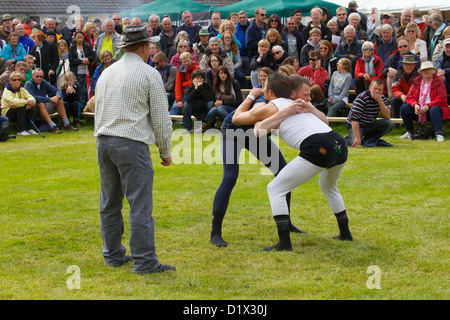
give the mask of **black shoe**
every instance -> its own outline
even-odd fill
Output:
[[[174,267],[170,265],[164,265],[160,264],[156,269],[146,270],[142,270],[134,271],[132,272],[138,274],[155,273],[160,273],[170,271],[176,271],[175,267]]]
[[[218,247],[227,247],[228,245],[229,244],[225,241],[223,239],[220,234],[211,234],[210,242],[214,245]]]
[[[278,243],[272,246],[260,249],[263,251],[273,251],[271,250],[280,251],[292,251],[292,246],[289,242],[289,244],[283,244],[280,242],[278,242]]]
[[[334,239],[344,241],[353,241],[352,235],[350,233],[346,235],[342,235],[340,232],[340,234],[334,237],[331,237]]]
[[[295,233],[308,233],[306,232],[301,230],[296,227],[292,224],[290,224],[290,232]]]

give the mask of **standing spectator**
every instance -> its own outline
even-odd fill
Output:
[[[428,24],[426,20],[422,17],[422,14],[420,10],[419,9],[415,9],[413,10],[412,11],[412,22],[416,23],[418,26],[419,27],[421,36],[420,37],[422,40],[423,36],[423,35]]]
[[[286,42],[287,41],[285,31],[285,29],[281,21],[281,18],[276,14],[272,14],[268,19],[268,29],[276,29],[279,34],[282,40],[282,41]]]
[[[443,32],[446,26],[447,26],[446,22],[445,24],[441,15],[436,13],[437,14],[432,14],[428,19],[429,24],[430,26],[434,31],[434,32],[433,36],[429,38],[429,42],[427,42],[428,52],[428,57],[432,57],[437,44],[438,44],[439,40],[443,40],[444,38]]]
[[[123,30],[122,22],[122,18],[121,18],[120,14],[116,13],[113,13],[111,19],[113,20],[113,24],[114,28],[113,28],[118,34],[122,34]]]
[[[363,146],[363,140],[370,141],[379,139],[393,129],[394,129],[395,125],[390,118],[391,113],[386,99],[383,95],[384,83],[381,79],[375,78],[371,83],[368,90],[364,91],[356,97],[349,112],[346,123],[348,134],[345,138],[347,146],[359,147]],[[378,115],[381,112],[383,119],[377,119]]]
[[[349,17],[351,13],[356,12],[360,15],[361,19],[360,24],[361,22],[361,28],[365,31],[367,31],[367,20],[368,20],[367,16],[363,13],[359,11],[357,11],[358,6],[356,1],[355,0],[351,0],[348,4],[348,15]]]
[[[249,53],[248,49],[246,45],[246,32],[250,25],[246,11],[242,10],[238,13],[239,22],[236,27],[235,35],[241,44],[240,51],[242,65],[241,69],[245,76],[250,75],[250,70],[249,66],[250,62],[249,57]]]
[[[296,21],[294,17],[290,17],[287,19],[285,31],[287,40],[287,43],[286,43],[288,47],[287,51],[289,56],[293,56],[294,57],[299,61],[300,61],[300,52],[304,45],[303,37],[300,31],[297,30],[296,25]]]
[[[265,8],[257,8],[255,11],[255,18],[253,22],[247,30],[245,37],[245,45],[249,53],[249,60],[251,61],[254,57],[258,55],[258,44],[261,39],[263,39],[263,33],[269,28],[265,22],[266,16],[267,16]]]
[[[161,50],[168,58],[169,53],[170,53],[173,46],[174,45],[177,34],[178,31],[176,26],[172,25],[172,21],[171,21],[170,17],[164,17],[162,20],[161,24],[162,30],[160,34],[159,33],[160,38]]]
[[[332,34],[330,29],[322,22],[323,12],[320,8],[314,7],[316,8],[311,9],[310,13],[311,21],[307,25],[302,31],[304,40],[305,42],[308,38],[309,40],[310,32],[313,28],[318,28],[321,32],[321,38],[327,40],[331,42],[332,40]]]
[[[96,55],[100,59],[98,63],[101,63],[101,52],[106,49],[113,53],[113,57],[119,50],[118,45],[121,38],[120,34],[115,31],[115,25],[113,19],[108,18],[104,22],[105,32],[99,35],[95,41],[93,49]]]
[[[199,38],[197,37],[198,31],[202,28],[200,24],[195,24],[193,20],[193,16],[191,12],[189,11],[184,11],[182,14],[182,19],[184,23],[179,28],[179,30],[182,30],[187,32],[189,36],[190,43],[192,44],[197,43],[199,42]]]
[[[358,95],[367,90],[372,82],[376,78],[383,79],[383,75],[382,71],[383,67],[383,61],[374,52],[374,46],[372,42],[366,41],[362,46],[362,50],[363,54],[361,58],[359,58],[356,64],[354,75],[355,77],[355,90],[357,95]]]
[[[138,274],[171,271],[174,267],[160,264],[157,257],[154,241],[154,220],[152,216],[154,171],[150,155],[149,146],[156,142],[163,165],[168,167],[172,161],[170,152],[172,131],[170,119],[168,115],[165,93],[158,72],[148,65],[148,43],[151,37],[144,26],[132,26],[124,29],[123,42],[119,45],[125,53],[121,59],[105,70],[97,85],[94,134],[97,139],[97,155],[99,167],[101,188],[100,195],[100,213],[104,263],[109,266],[117,267],[134,259],[133,272]],[[131,256],[126,256],[126,250],[121,241],[123,234],[123,225],[122,208],[124,194],[130,203],[130,246]],[[125,75],[118,78],[118,74]]]
[[[222,35],[225,31],[231,32],[233,35],[234,40],[239,49],[240,47],[241,49],[242,45],[236,35],[235,36],[236,31],[236,27],[232,21],[230,20],[223,20],[223,22],[221,24],[219,32],[220,32],[217,36],[220,40]]]
[[[349,15],[348,20],[348,24],[353,26],[355,29],[356,35],[356,39],[360,41],[361,42],[367,41],[369,38],[367,32],[361,28],[360,22],[361,18],[359,14],[355,12],[354,12]],[[341,37],[345,39],[344,31],[341,32]]]
[[[160,17],[156,14],[151,14],[148,19],[148,23],[152,26],[152,32],[151,36],[159,36],[162,31],[162,29],[160,25]]]
[[[192,85],[192,78],[191,78],[193,71],[200,68],[193,60],[191,54],[187,52],[181,53],[180,59],[182,64],[178,70],[176,77],[175,86],[175,101],[170,111],[170,115],[177,115],[182,112],[185,100],[185,89]]]
[[[296,29],[301,33],[302,33],[304,28],[305,28],[305,25],[302,24],[303,14],[302,10],[300,9],[294,9],[293,12],[293,16],[296,22]]]
[[[380,14],[378,9],[373,7],[371,10],[371,13],[368,18],[367,27],[367,32],[369,39],[372,39],[372,35],[374,31],[381,23]]]
[[[426,43],[424,40],[420,39],[420,34],[421,36],[420,30],[417,24],[413,22],[411,22],[406,25],[405,31],[405,35],[409,40],[409,46],[410,52],[420,57],[420,61],[423,62],[428,60],[428,52]]]
[[[347,58],[351,60],[352,64],[352,68],[354,69],[357,61],[361,58],[362,54],[362,43],[356,39],[356,33],[355,29],[352,25],[348,25],[344,30],[344,35],[345,39],[339,44],[336,50],[334,55],[338,60],[342,58]]]
[[[301,68],[300,69],[297,74],[304,77],[308,80],[311,85],[311,99],[312,103],[316,105],[317,108],[323,112],[325,100],[325,92],[326,94],[325,82],[328,75],[327,71],[321,66],[321,56],[318,50],[314,50],[309,52],[309,65]]]
[[[215,11],[211,13],[211,23],[208,27],[207,29],[211,34],[213,36],[218,36],[218,35],[220,32],[220,27],[222,22],[221,13],[216,11]]]
[[[19,43],[21,43],[23,45],[26,52],[28,54],[34,46],[34,44],[33,40],[26,35],[25,30],[25,26],[22,24],[18,24],[15,29],[15,31],[19,36]]]
[[[447,102],[447,94],[444,83],[437,74],[437,70],[433,65],[431,61],[427,61],[422,63],[419,70],[420,76],[414,79],[411,87],[406,98],[406,103],[402,105],[400,112],[406,128],[406,133],[399,138],[411,140],[414,132],[413,120],[417,119],[420,124],[424,125],[429,116],[435,132],[437,142],[444,142],[444,133],[442,127],[442,121],[450,118],[450,109]]]
[[[93,50],[96,38],[96,24],[93,22],[88,21],[84,26],[83,35],[84,33],[85,42],[90,45]]]
[[[197,61],[201,61],[202,58],[209,44],[209,36],[212,34],[207,30],[202,28],[199,32],[197,36],[198,36],[200,40],[198,43],[194,44],[193,48]]]
[[[411,87],[413,80],[419,76],[417,65],[419,62],[415,59],[413,55],[409,54],[404,56],[402,63],[402,65],[395,74],[393,79],[392,90],[393,95],[391,101],[391,113],[393,118],[400,118],[400,109],[403,104],[406,103],[406,98]]]
[[[22,73],[15,71],[13,71],[10,76],[9,80],[2,95],[1,102],[1,115],[8,118],[11,121],[17,121],[17,136],[27,136],[31,134],[37,134],[32,128],[32,121],[34,121],[35,115],[35,110],[34,106],[36,102],[35,98],[24,88],[22,86]]]
[[[411,22],[412,18],[412,10],[409,8],[403,8],[401,14],[401,16],[399,20],[393,23],[393,26],[398,28],[403,27],[405,27]]]
[[[25,32],[28,37],[31,37],[31,34],[34,22],[33,22],[32,18],[28,17],[23,20],[23,24],[25,28]]]
[[[13,21],[13,17],[9,14],[4,14],[2,17],[0,28],[0,41],[3,40],[6,42],[9,41],[7,40],[9,35],[13,30],[12,21]]]
[[[71,72],[72,72],[76,75],[79,86],[79,91],[78,93],[81,99],[81,102],[84,107],[90,98],[89,94],[90,88],[90,79],[92,79],[94,72],[93,63],[96,59],[96,55],[89,44],[85,43],[84,38],[84,33],[78,30],[75,34],[75,41],[70,45],[69,50],[69,59]]]
[[[27,54],[25,50],[23,44],[19,43],[19,39],[20,37],[18,33],[13,31],[9,33],[8,38],[8,44],[4,47],[3,48],[1,52],[1,57],[5,59],[8,66],[12,64],[15,61],[23,61],[25,55]]]
[[[56,70],[57,84],[56,88],[60,88],[62,84],[64,81],[64,74],[70,71],[70,65],[68,51],[68,47],[67,43],[64,39],[60,39],[57,44],[58,51],[59,55],[59,62],[58,66]],[[30,73],[30,77],[28,78],[31,78],[31,70]],[[33,64],[34,62],[34,57],[33,59]]]
[[[192,85],[186,88],[185,92],[186,100],[183,109],[183,125],[187,133],[192,131],[193,123],[191,116],[195,116],[198,120],[203,122],[204,119],[210,110],[214,108],[214,92],[212,86],[205,82],[205,70],[197,69],[192,74]],[[206,122],[199,131],[207,131]]]
[[[41,31],[36,31],[33,35],[33,40],[36,46],[30,51],[30,55],[33,55],[35,58],[35,62],[36,68],[40,68],[44,73],[44,79],[51,84],[56,86],[56,79],[55,74],[57,67],[59,63],[59,56],[58,51],[56,46],[52,44],[45,41],[45,34]]]
[[[166,91],[168,100],[168,105],[171,107],[175,99],[175,83],[177,72],[177,68],[174,66],[168,63],[168,60],[166,56],[163,52],[158,52],[154,58],[154,66],[158,71],[161,75],[165,91]]]
[[[57,134],[62,133],[56,124],[50,119],[50,114],[57,112],[63,121],[64,129],[68,131],[77,131],[78,129],[73,127],[69,121],[67,115],[62,98],[62,93],[44,79],[44,71],[36,67],[33,71],[32,79],[25,84],[25,89],[36,99],[36,107],[39,111],[42,118],[49,126],[52,133]]]
[[[333,73],[329,84],[328,91],[328,108],[327,117],[333,117],[337,115],[341,110],[345,109],[348,103],[349,90],[351,86],[352,80],[351,68],[352,68],[350,59],[345,58],[341,58],[337,64],[337,70]]]
[[[338,7],[336,10],[336,20],[337,30],[339,33],[340,34],[348,24],[347,17],[348,19],[347,13],[347,9],[344,7]]]
[[[159,52],[160,52],[159,47],[157,43],[151,43],[149,44],[150,50],[149,60],[148,62],[153,68],[154,66],[154,62],[153,60],[155,55]],[[150,35],[150,32],[149,33]]]

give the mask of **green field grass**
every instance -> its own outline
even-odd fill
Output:
[[[339,187],[346,205],[354,242],[342,242],[330,239],[338,233],[336,221],[319,187],[317,178],[293,191],[291,216],[294,224],[309,233],[292,235],[293,252],[261,252],[261,248],[273,244],[278,240],[265,187],[273,177],[261,174],[262,165],[257,163],[241,165],[238,182],[233,192],[224,222],[223,237],[230,245],[226,248],[216,248],[209,243],[210,222],[213,198],[222,176],[222,164],[195,164],[175,163],[169,167],[160,166],[157,147],[152,146],[151,151],[155,172],[153,215],[156,221],[156,249],[161,263],[175,265],[177,272],[141,275],[131,274],[131,263],[118,268],[104,267],[98,214],[99,179],[92,123],[88,123],[80,131],[54,135],[45,132],[46,139],[35,136],[18,138],[1,144],[0,184],[2,209],[0,215],[2,234],[0,241],[0,299],[59,299],[118,299],[217,300],[254,299],[258,300],[371,299],[377,300],[432,299],[449,299],[449,235],[450,135],[446,126],[446,141],[405,141],[398,138],[405,129],[396,129],[384,138],[394,147],[350,149],[349,159],[339,182]],[[299,154],[281,142],[280,147],[288,161]],[[73,287],[71,267],[79,268],[80,287]],[[218,139],[213,142],[203,141],[204,153],[221,146]],[[123,241],[128,246],[128,206],[125,200],[124,211],[126,229]],[[335,129],[345,135],[344,125],[335,125]],[[173,147],[180,143],[179,136],[173,136]],[[371,266],[376,266],[380,273],[370,273]]]

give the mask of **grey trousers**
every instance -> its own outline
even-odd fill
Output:
[[[395,124],[392,120],[388,119],[380,119],[376,120],[368,126],[360,126],[359,130],[360,132],[361,140],[370,138],[379,139],[383,136],[388,133],[395,128]],[[345,138],[347,146],[352,146],[354,139],[354,133],[352,127],[347,124],[348,135]]]
[[[122,211],[124,195],[130,206],[129,218],[130,228],[130,238],[129,242],[131,255],[134,261],[133,272],[151,270],[156,269],[159,265],[155,250],[154,237],[154,220],[151,214],[153,208],[152,191],[154,172],[150,155],[149,146],[143,143],[123,138],[108,136],[100,136],[97,140],[97,154],[101,185],[100,196],[100,213],[101,231],[103,242],[103,257],[106,265],[115,266],[121,265],[124,261],[126,249],[121,241],[124,230]]]

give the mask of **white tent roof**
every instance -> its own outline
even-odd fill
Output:
[[[356,0],[358,5],[358,11],[364,12],[366,13],[370,12],[373,7],[377,8],[380,12],[384,12],[388,11],[393,12],[401,12],[403,8],[418,9],[422,11],[428,11],[429,9],[436,8],[442,11],[450,10],[450,6],[449,2],[442,0]],[[341,5],[347,7],[350,0],[327,0],[327,1]]]

